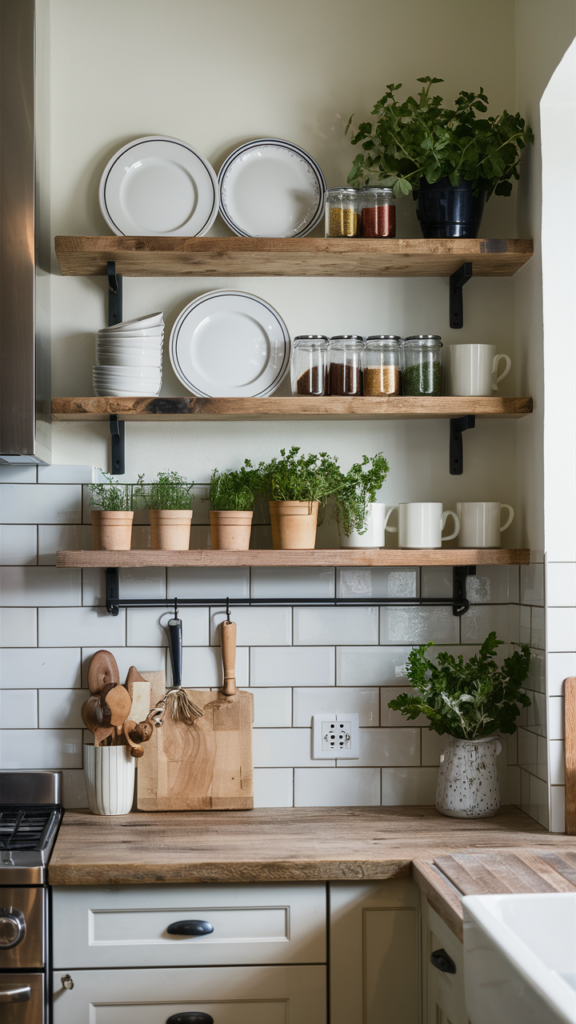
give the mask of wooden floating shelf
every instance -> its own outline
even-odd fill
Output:
[[[57,567],[103,568],[170,567],[363,567],[396,566],[519,565],[530,564],[530,549],[367,549],[345,549],[217,551],[199,549],[184,551],[133,550],[123,551],[57,551]]]
[[[516,273],[533,255],[533,242],[528,239],[335,239],[314,238],[288,239],[271,238],[203,237],[56,236],[55,249],[62,274],[68,276],[103,276],[107,274],[107,262],[114,261],[116,273],[127,277],[200,276],[208,277],[281,276],[407,277],[445,277],[455,273],[465,263],[471,263],[474,277],[509,277]]]
[[[513,398],[487,397],[470,398],[454,397],[422,398],[408,397],[389,398],[289,397],[252,399],[244,398],[225,398],[215,399],[191,397],[157,398],[72,397],[52,399],[52,416],[54,420],[103,421],[115,414],[121,420],[141,421],[224,420],[356,419],[404,419],[457,418],[467,415],[474,415],[481,418],[520,418],[533,412],[533,402],[531,397]]]

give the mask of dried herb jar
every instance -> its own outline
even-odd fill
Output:
[[[402,345],[401,368],[401,390],[403,395],[412,396],[442,396],[442,342],[440,336],[430,335],[407,336]]]
[[[327,190],[325,200],[325,237],[357,237],[361,232],[361,205],[359,191],[352,188],[341,187]]]
[[[400,348],[401,338],[397,336],[387,335],[368,336],[362,355],[363,381],[363,395],[368,396],[389,396],[400,395]]]
[[[323,396],[329,394],[328,363],[328,337],[319,335],[306,335],[294,337],[291,360],[291,387],[293,395]]]
[[[329,357],[329,367],[330,395],[335,396],[359,396],[363,395],[362,378],[362,354],[364,346],[364,340],[362,336],[354,335],[343,335],[330,338]]]
[[[396,238],[396,200],[392,189],[379,187],[366,187],[361,190],[361,214],[362,236],[372,238]]]

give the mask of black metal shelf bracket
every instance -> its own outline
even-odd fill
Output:
[[[461,475],[463,472],[463,445],[462,434],[465,430],[475,428],[475,415],[468,415],[458,418],[451,418],[450,423],[449,464],[450,475]]]
[[[108,326],[114,326],[122,322],[123,316],[123,299],[122,276],[116,273],[115,261],[107,261],[107,271],[109,288],[108,297],[109,301],[108,308]]]
[[[461,616],[467,612],[470,604],[465,593],[465,579],[467,575],[474,574],[476,567],[460,566],[454,568],[454,589],[452,598],[375,598],[371,597],[361,598],[232,598],[228,597],[208,599],[190,598],[143,599],[131,598],[121,598],[119,592],[119,568],[106,568],[106,609],[109,614],[117,615],[120,608],[150,607],[172,609],[177,601],[177,607],[221,607],[229,619],[231,607],[259,607],[321,606],[330,607],[354,606],[443,607],[452,607],[454,615]]]
[[[125,474],[125,423],[123,420],[119,421],[117,415],[111,413],[110,418],[111,446],[111,471],[113,475],[121,475]]]
[[[449,307],[449,313],[450,327],[453,329],[461,329],[463,326],[463,298],[462,291],[463,287],[471,278],[473,274],[473,266],[471,262],[463,264],[457,271],[450,276]]]

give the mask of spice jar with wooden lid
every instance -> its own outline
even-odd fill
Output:
[[[325,198],[325,237],[357,237],[361,232],[361,224],[360,219],[361,209],[358,189],[341,187],[327,190]]]
[[[362,355],[363,379],[363,396],[389,396],[400,395],[400,337],[389,335],[368,336]]]
[[[356,335],[333,336],[330,340],[329,354],[330,370],[329,378],[330,382],[330,395],[335,396],[361,396],[363,392],[362,383],[362,353],[364,346],[364,340],[362,336]]]
[[[402,349],[401,387],[402,395],[411,396],[442,396],[442,342],[440,336],[428,335],[418,335],[405,338]]]
[[[361,190],[361,214],[362,236],[373,238],[396,238],[396,202],[393,190],[389,188],[377,187],[366,187]]]
[[[291,387],[293,395],[325,396],[329,394],[328,363],[328,337],[320,335],[306,335],[294,337],[291,361]]]

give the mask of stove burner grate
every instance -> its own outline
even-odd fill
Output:
[[[41,851],[47,846],[59,817],[59,811],[53,808],[40,807],[12,808],[0,807],[0,850],[31,851]]]

